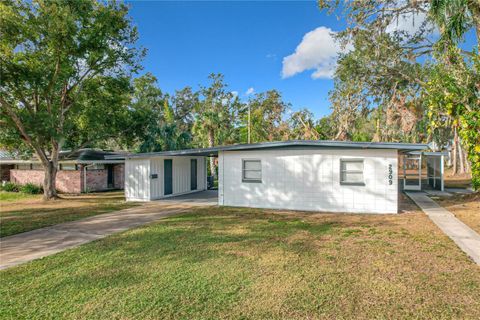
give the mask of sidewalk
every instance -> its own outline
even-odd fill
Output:
[[[407,195],[419,206],[436,225],[449,237],[478,265],[480,265],[480,235],[473,230],[458,219],[450,212],[436,203],[423,192],[406,192]]]

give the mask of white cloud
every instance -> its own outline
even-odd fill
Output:
[[[427,14],[423,12],[410,12],[408,13],[402,14],[395,18],[393,20],[387,27],[386,30],[387,33],[401,32],[405,32],[410,35],[413,35],[417,33],[422,25],[424,24],[427,18]]]
[[[294,53],[283,58],[282,78],[287,78],[306,70],[315,69],[311,76],[313,79],[324,78],[332,78],[336,67],[336,63],[338,55],[342,50],[340,44],[336,42],[333,36],[334,32],[329,28],[321,26],[305,34],[301,42],[296,48]]]
[[[254,88],[251,87],[249,88],[248,89],[245,93],[245,95],[248,95],[246,96],[253,94],[255,92]]]
[[[231,91],[231,94],[234,96],[232,97],[237,97],[238,95],[238,91]]]

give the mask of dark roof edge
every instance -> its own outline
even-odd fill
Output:
[[[404,151],[417,151],[428,149],[428,144],[401,143],[387,142],[361,142],[339,141],[315,140],[294,140],[290,141],[269,142],[250,144],[238,144],[208,148],[188,149],[181,150],[167,151],[122,155],[122,158],[145,158],[159,156],[164,156],[201,155],[205,156],[212,155],[217,155],[219,151],[230,151],[253,150],[274,148],[294,146],[300,146],[355,149],[392,149]],[[105,159],[117,159],[120,157],[116,155],[106,155]]]

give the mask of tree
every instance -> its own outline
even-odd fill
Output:
[[[308,110],[304,108],[292,113],[289,120],[290,133],[292,139],[305,140],[317,140],[320,138],[320,134],[316,130],[314,123],[314,118],[313,113]]]
[[[240,132],[242,142],[248,142],[248,131],[250,131],[250,143],[269,141],[276,141],[282,139],[283,117],[290,105],[282,100],[281,94],[275,90],[270,90],[265,92],[255,94],[246,104],[242,106],[240,114],[241,128]]]
[[[194,134],[194,142],[201,147],[213,147],[220,144],[236,141],[235,137],[233,137],[234,133],[238,110],[238,98],[234,98],[233,94],[227,90],[227,86],[224,82],[224,76],[221,74],[212,74],[208,77],[211,83],[208,87],[202,86],[200,92],[202,99],[197,106],[195,116],[195,121],[192,130]],[[215,166],[214,159],[210,157],[210,166],[211,174],[215,175]]]
[[[136,29],[130,23],[127,6],[113,2],[98,2],[94,0],[76,1],[72,0],[56,1],[21,1],[8,0],[0,2],[1,21],[0,56],[0,68],[2,76],[0,90],[0,122],[2,126],[1,144],[10,148],[20,148],[27,146],[37,156],[45,170],[44,189],[44,199],[56,198],[55,181],[60,151],[67,145],[74,150],[119,134],[127,113],[125,101],[130,86],[129,75],[139,69],[139,60],[145,53],[134,46],[137,39]]]
[[[477,44],[480,44],[480,2],[476,0],[433,0],[431,2],[429,11],[430,15],[439,27],[441,31],[442,40],[449,42],[457,42],[462,40],[466,32],[473,28],[476,30]]]

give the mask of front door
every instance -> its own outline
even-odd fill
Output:
[[[107,165],[107,187],[109,188],[113,188],[114,186],[114,178],[113,165]]]
[[[195,159],[191,159],[191,190],[196,190],[197,188],[197,160]]]
[[[164,162],[164,195],[169,195],[173,193],[173,181],[172,164],[172,160],[170,159],[165,159]]]
[[[421,155],[415,156],[404,156],[403,166],[404,180],[403,178],[404,186],[404,190],[421,190],[421,178],[422,168],[421,164],[422,162]]]

